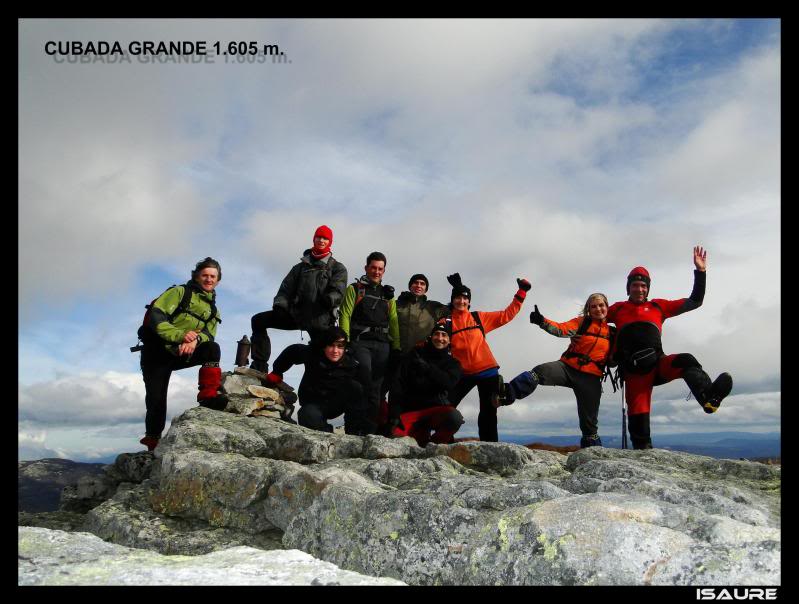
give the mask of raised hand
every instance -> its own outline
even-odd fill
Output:
[[[535,310],[530,313],[530,322],[533,324],[542,325],[544,321],[544,317],[539,311],[539,310],[536,304],[533,309]]]
[[[700,246],[695,246],[693,249],[693,261],[696,269],[702,272],[706,271],[706,261],[707,251]]]
[[[518,286],[522,291],[529,292],[532,286],[530,282],[526,279],[522,278],[517,278],[517,282]]]

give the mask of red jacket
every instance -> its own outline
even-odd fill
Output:
[[[470,310],[460,311],[453,309],[451,314],[452,326],[451,349],[452,355],[460,362],[464,374],[475,374],[499,366],[490,349],[483,333],[477,326]],[[519,290],[505,310],[489,312],[477,311],[486,334],[491,331],[511,321],[520,311],[526,292]]]

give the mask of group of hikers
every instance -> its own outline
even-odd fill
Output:
[[[515,318],[532,286],[528,279],[518,278],[516,291],[504,311],[471,311],[472,293],[457,272],[446,277],[452,288],[449,304],[427,299],[429,281],[423,273],[412,275],[407,290],[394,297],[394,288],[382,282],[388,260],[380,251],[368,254],[362,277],[348,285],[347,268],[332,256],[333,231],[325,224],[315,230],[311,246],[283,280],[270,310],[252,316],[251,369],[261,372],[265,383],[279,387],[286,372],[295,365],[305,365],[297,393],[300,407],[297,420],[301,426],[332,433],[330,421],[343,415],[345,433],[357,435],[380,434],[390,437],[412,436],[421,447],[429,443],[451,443],[464,420],[457,407],[475,386],[479,397],[478,432],[481,441],[498,441],[497,409],[531,395],[539,385],[571,387],[576,397],[582,447],[602,446],[597,424],[603,381],[613,366],[624,387],[630,440],[634,449],[652,448],[649,420],[653,387],[682,377],[705,413],[715,413],[732,388],[732,376],[722,372],[713,382],[693,354],[665,354],[660,340],[664,321],[702,305],[706,281],[706,251],[698,245],[693,249],[694,283],[690,297],[676,300],[649,299],[651,279],[646,267],[637,266],[627,275],[627,300],[610,304],[602,292],[589,295],[581,315],[562,323],[546,318],[535,305],[529,321],[553,336],[571,339],[560,360],[540,364],[505,382],[485,336]],[[146,435],[139,441],[151,451],[157,446],[166,422],[167,390],[172,371],[200,365],[197,400],[201,406],[223,410],[228,400],[221,392],[220,347],[214,340],[220,319],[215,290],[222,277],[221,264],[209,257],[197,263],[188,283],[169,288],[151,304],[140,330],[141,365],[146,391]],[[270,372],[271,345],[268,329],[307,331],[310,343],[289,345],[275,358]]]

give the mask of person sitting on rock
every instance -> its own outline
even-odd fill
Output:
[[[498,403],[502,405],[508,405],[533,393],[538,385],[551,386],[563,386],[573,389],[576,398],[579,423],[582,434],[580,447],[602,446],[598,431],[598,415],[602,390],[601,383],[611,347],[611,329],[606,320],[608,305],[606,296],[601,293],[590,294],[584,306],[582,315],[563,323],[557,323],[542,316],[536,304],[529,320],[551,335],[571,338],[571,343],[559,360],[538,365],[531,370],[523,372],[502,386]]]
[[[628,427],[634,450],[652,448],[649,421],[653,386],[664,384],[681,377],[705,413],[715,413],[732,388],[732,376],[728,373],[721,373],[713,382],[694,356],[687,353],[666,355],[663,351],[661,340],[662,327],[665,320],[700,307],[703,301],[706,287],[706,252],[700,245],[693,248],[694,280],[692,292],[688,298],[673,300],[658,299],[648,300],[651,282],[650,275],[646,268],[639,266],[632,269],[627,278],[628,301],[614,303],[608,310],[607,321],[616,324],[618,331],[612,353],[624,382],[624,391],[628,412]]]
[[[146,324],[138,331],[142,342],[140,363],[145,387],[146,416],[145,421],[146,435],[139,441],[151,451],[158,445],[166,420],[168,384],[173,371],[201,365],[198,376],[199,391],[197,399],[201,405],[217,409],[225,408],[226,398],[217,392],[221,384],[220,347],[215,341],[217,326],[222,320],[216,305],[216,288],[222,276],[220,264],[210,256],[196,264],[189,281],[184,285],[170,287],[154,301],[149,310]]]
[[[326,421],[344,415],[345,433],[361,436],[370,432],[363,385],[359,381],[359,365],[347,345],[347,335],[340,327],[332,326],[308,344],[293,344],[283,350],[274,361],[273,371],[266,376],[266,382],[271,385],[277,385],[283,382],[283,374],[294,365],[304,365],[304,373],[297,392],[299,401],[298,423],[302,426],[325,432],[333,432],[333,426]]]
[[[271,343],[266,328],[275,328],[283,330],[303,330],[307,332],[311,341],[336,323],[335,310],[341,303],[347,283],[347,268],[333,257],[331,251],[333,232],[327,225],[316,228],[313,238],[313,247],[306,250],[300,262],[293,266],[282,282],[273,302],[273,310],[255,314],[251,319],[252,334],[251,339],[252,368],[267,374],[271,352]]]
[[[449,443],[464,421],[463,415],[449,402],[449,394],[462,375],[460,363],[450,354],[450,342],[451,322],[447,319],[435,324],[426,341],[403,356],[389,392],[389,410],[387,435],[395,437],[412,436],[422,448],[430,441],[437,443]]]

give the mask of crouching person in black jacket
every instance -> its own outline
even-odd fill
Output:
[[[386,435],[395,437],[412,436],[423,448],[431,441],[437,443],[452,443],[454,434],[464,422],[462,415],[449,401],[449,394],[462,375],[460,363],[452,356],[449,349],[451,324],[448,319],[436,324],[423,346],[415,348],[403,357],[389,393],[389,416]]]
[[[267,374],[267,380],[271,385],[283,382],[283,374],[294,365],[302,364],[306,367],[298,389],[299,406],[298,419],[300,425],[320,431],[333,432],[333,427],[326,421],[344,415],[345,429],[346,434],[362,435],[370,433],[373,428],[368,417],[363,387],[358,380],[358,363],[347,348],[347,335],[341,328],[334,326],[324,331],[320,337],[309,345],[299,344],[290,345],[275,359],[272,373]]]

